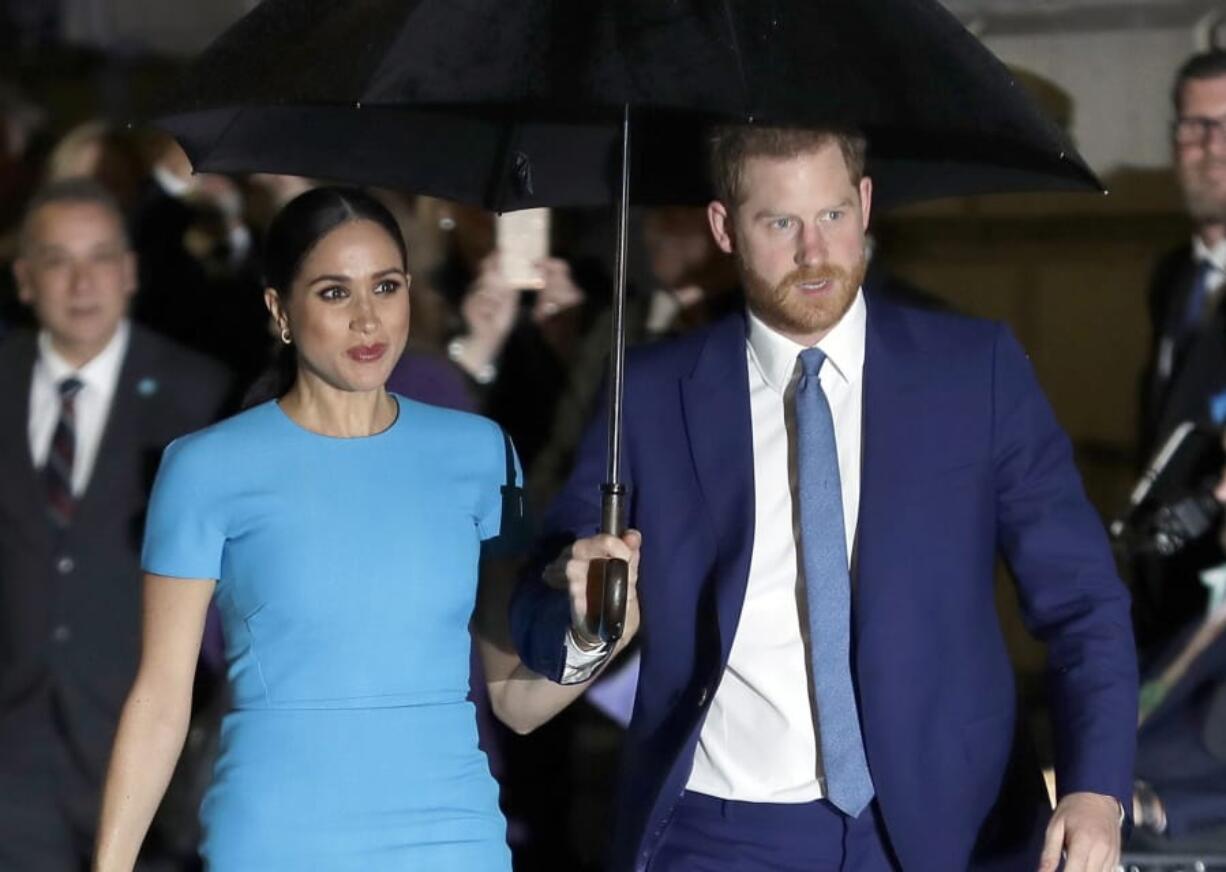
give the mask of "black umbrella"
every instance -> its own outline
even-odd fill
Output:
[[[1063,134],[1034,108],[1004,67],[934,0],[348,0],[267,0],[213,43],[188,71],[179,97],[157,124],[179,138],[197,171],[278,172],[407,189],[503,211],[542,205],[619,204],[619,239],[610,384],[610,446],[602,528],[621,533],[620,429],[627,204],[704,202],[703,135],[712,120],[808,127],[851,125],[868,134],[876,201],[887,205],[931,197],[1001,191],[1102,188]],[[625,566],[613,564],[618,580],[605,584],[601,637],[619,638],[624,610]]]
[[[701,167],[701,132],[711,119],[803,126],[852,123],[868,133],[878,203],[1008,190],[1077,189],[1098,184],[1063,134],[1033,107],[1005,68],[934,0],[519,0],[267,0],[214,43],[190,69],[174,107],[159,123],[178,137],[198,168],[221,172],[260,169],[408,189],[501,211],[529,207],[612,203],[620,190],[618,153],[624,106],[632,108],[635,130],[631,199],[643,203],[703,202],[707,192]]]

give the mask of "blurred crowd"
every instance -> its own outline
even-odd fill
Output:
[[[146,493],[161,448],[173,437],[233,411],[270,371],[277,343],[262,297],[260,241],[275,211],[315,182],[298,177],[193,175],[189,157],[165,135],[91,119],[52,139],[53,112],[0,82],[0,325],[0,755],[0,847],[10,827],[36,827],[35,817],[57,817],[60,841],[87,856],[109,738],[138,650],[139,531]],[[398,191],[379,191],[409,239],[412,304],[411,342],[388,387],[411,398],[487,414],[503,426],[518,447],[534,505],[543,505],[565,477],[583,424],[597,402],[608,357],[613,238],[609,214],[581,210],[553,216],[548,256],[536,262],[537,288],[519,288],[504,276],[494,214]],[[1144,684],[1134,844],[1158,850],[1226,848],[1226,555],[1216,526],[1174,558],[1130,557]],[[1147,460],[1180,421],[1226,421],[1226,309],[1218,305],[1226,273],[1226,62],[1219,51],[1183,71],[1175,86],[1172,149],[1195,229],[1189,245],[1158,266],[1151,299],[1155,339],[1140,440]],[[575,707],[530,737],[513,736],[486,716],[482,739],[501,782],[518,869],[597,869],[620,733],[634,690],[633,658],[626,666],[603,677],[590,704]],[[630,344],[671,337],[743,305],[733,263],[714,246],[702,208],[645,209],[634,216],[627,325]],[[192,868],[196,806],[207,777],[225,694],[216,629],[205,643],[189,747],[148,849],[147,869]],[[61,445],[53,429],[66,408],[79,420],[73,482],[48,481]],[[60,365],[83,373],[80,397],[38,393],[39,374]],[[47,526],[35,504],[62,487],[73,523]],[[56,361],[40,338],[58,331],[82,349],[82,360]],[[873,263],[868,280],[885,291],[925,299]],[[88,180],[72,210],[63,200],[37,198],[69,180]]]

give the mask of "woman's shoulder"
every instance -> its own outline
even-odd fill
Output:
[[[204,428],[185,435],[173,441],[167,448],[167,455],[185,459],[208,459],[240,456],[254,445],[265,441],[270,429],[275,423],[276,408],[272,400],[232,415]]]
[[[502,427],[493,420],[475,413],[426,404],[397,395],[402,421],[406,424],[401,431],[419,447],[426,447],[449,468],[454,464],[487,470],[500,476],[509,465],[512,469],[518,466],[515,449]]]
[[[399,405],[401,418],[410,425],[406,430],[423,430],[451,438],[487,440],[496,437],[501,442],[503,438],[501,427],[491,419],[475,413],[434,405],[411,399],[397,394],[396,398]]]

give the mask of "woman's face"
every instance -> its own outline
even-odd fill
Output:
[[[338,389],[348,391],[371,391],[383,386],[405,347],[410,321],[409,280],[396,243],[379,224],[361,219],[340,224],[317,243],[300,266],[287,300],[269,288],[265,298],[280,330],[287,329],[298,350],[300,377],[310,374]]]

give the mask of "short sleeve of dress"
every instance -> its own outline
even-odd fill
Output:
[[[526,544],[528,516],[521,465],[511,440],[499,427],[493,427],[496,437],[493,443],[489,464],[489,471],[483,485],[477,522],[484,548],[502,553],[513,551]]]
[[[146,572],[171,577],[195,579],[219,579],[225,538],[220,485],[225,476],[215,463],[211,463],[206,442],[189,437],[171,442],[164,453],[155,481],[148,508],[142,554],[142,567]]]

